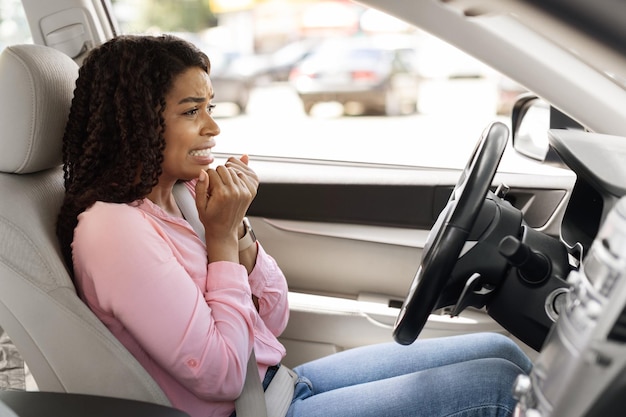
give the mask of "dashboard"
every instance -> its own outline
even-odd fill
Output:
[[[607,214],[614,206],[621,196],[626,194],[626,138],[617,136],[592,133],[579,130],[552,129],[547,133],[550,145],[561,159],[563,164],[572,170],[577,177],[568,206],[564,215],[561,231],[561,238],[568,247],[574,248],[578,245],[583,252],[581,256],[589,250],[590,246]]]
[[[581,130],[551,129],[548,133],[549,143],[560,159],[560,163],[576,173],[576,181],[562,222],[561,240],[579,260],[567,277],[567,287],[562,292],[560,313],[551,329],[529,376],[520,375],[513,389],[518,402],[514,417],[592,417],[624,415],[626,408],[623,398],[626,387],[626,196],[626,138],[586,132]]]

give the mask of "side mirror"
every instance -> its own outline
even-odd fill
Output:
[[[544,101],[532,93],[524,93],[517,98],[512,111],[512,143],[515,150],[526,156],[536,160],[561,166],[561,160],[549,144],[548,129],[568,129],[585,130],[584,126]]]
[[[549,150],[549,142],[547,133],[550,128],[550,106],[535,95],[531,93],[526,93],[519,96],[514,105],[512,112],[512,143],[515,150],[520,153],[533,159],[540,161],[545,160]]]

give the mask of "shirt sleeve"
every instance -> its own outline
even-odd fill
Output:
[[[124,204],[96,204],[90,210],[81,214],[74,238],[73,253],[76,274],[82,276],[84,294],[90,305],[117,319],[146,352],[184,386],[200,398],[211,400],[232,400],[240,394],[245,377],[247,362],[253,345],[255,321],[258,316],[251,300],[251,292],[244,266],[228,262],[217,262],[207,265],[207,288],[200,288],[176,259],[164,233],[160,233],[158,225],[142,211]]]
[[[282,333],[287,325],[289,317],[288,292],[288,288],[285,276],[274,259],[270,255],[266,253],[261,244],[257,242],[258,248],[256,263],[248,278],[249,283],[252,293],[259,299],[259,314],[266,327],[277,337]]]

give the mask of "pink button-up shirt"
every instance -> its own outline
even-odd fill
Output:
[[[79,293],[93,311],[147,370],[163,390],[173,405],[194,417],[227,416],[234,410],[234,401],[242,390],[249,356],[253,345],[258,364],[259,376],[263,377],[268,367],[280,363],[286,352],[276,337],[284,330],[288,319],[287,284],[284,276],[274,260],[259,246],[255,267],[249,277],[244,266],[229,262],[215,262],[208,264],[205,245],[185,220],[171,216],[148,200],[133,204],[118,204],[98,202],[80,215],[72,246],[75,275]],[[251,300],[252,293],[259,298],[259,313]]]

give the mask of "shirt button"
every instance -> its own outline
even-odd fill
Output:
[[[193,368],[197,367],[198,364],[196,360],[194,359],[189,359],[187,362],[187,364],[188,366]]]

